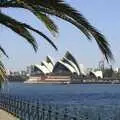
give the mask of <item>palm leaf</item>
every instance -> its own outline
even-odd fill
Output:
[[[0,47],[0,51],[7,57],[8,57],[7,53],[5,51],[2,47],[1,45]]]
[[[82,14],[81,14],[77,11],[67,4],[62,1],[64,0],[55,0],[44,2],[45,1],[41,1],[35,0],[37,1],[36,4],[38,4],[44,7],[49,9],[50,10],[51,8],[52,12],[54,9],[56,13],[61,14],[61,16],[65,14],[65,15],[70,17],[71,18],[79,24],[80,24],[85,27],[88,31],[95,39],[98,44],[99,47],[102,52],[105,56],[108,62],[108,59],[113,59],[113,56],[111,51],[109,47],[109,45],[104,36],[99,32],[91,25],[90,24],[87,20],[87,19],[84,18]]]
[[[27,9],[28,9],[32,12],[37,11],[35,12],[41,11],[50,15],[53,15],[58,17],[72,24],[78,28],[78,30],[79,28],[81,32],[82,31],[86,37],[90,40],[91,40],[91,35],[87,29],[82,25],[75,21],[71,18],[63,14],[61,14],[57,12],[43,8],[35,7],[32,8],[34,9],[30,9],[30,6],[29,8],[25,6],[23,6]]]
[[[58,33],[58,29],[56,25],[54,23],[47,15],[40,12],[33,12],[46,26],[50,32],[54,35]]]
[[[5,68],[1,60],[0,61],[0,81],[4,81],[5,80],[6,72]]]
[[[0,15],[2,18],[2,20],[0,20],[0,23],[3,24],[14,31],[15,32],[17,33],[28,40],[28,41],[33,47],[36,52],[37,48],[37,42],[36,41],[26,28],[27,28],[37,33],[44,38],[57,50],[57,48],[53,42],[51,41],[53,40],[51,40],[44,34],[36,29],[32,28],[31,26],[24,23],[19,22],[12,18],[4,14],[0,13]]]
[[[16,5],[15,3],[12,7],[18,7],[27,9],[34,13],[35,12],[43,12],[44,14],[48,14],[56,16],[69,22],[73,24],[74,25],[84,33],[88,38],[88,39],[92,39],[92,37],[95,38],[96,41],[101,51],[104,55],[106,57],[107,61],[109,60],[113,60],[113,56],[111,50],[110,51],[110,46],[106,40],[103,34],[102,34],[87,21],[89,20],[85,19],[85,18],[82,14],[73,8],[68,4],[66,3],[62,0],[31,0],[27,1],[29,0],[19,0]]]
[[[77,20],[76,22],[76,19],[72,19],[71,17],[71,20],[69,15],[68,17],[63,14],[62,16],[62,14],[51,10],[51,13],[50,10],[47,10],[42,8],[43,12],[45,12],[49,14],[54,15],[63,19],[73,24],[78,28],[86,35],[88,39],[91,39],[91,35],[94,37],[101,51],[104,55],[107,61],[109,60],[113,60],[114,59],[112,53],[110,49],[110,46],[104,36],[104,35],[97,31],[94,27],[90,25],[91,24],[87,22],[81,14],[79,17],[79,21]],[[72,17],[75,16],[74,14]]]
[[[51,39],[50,39],[44,34],[36,29],[32,28],[31,26],[24,23],[20,23],[20,24],[29,29],[37,33],[41,36],[47,40],[47,42],[48,42],[53,46],[55,50],[59,50],[58,49],[54,43],[53,43]]]
[[[37,48],[37,44],[36,41],[26,28],[20,25],[21,24],[17,24],[17,22],[12,19],[8,16],[2,13],[0,13],[0,23],[6,26],[11,29],[18,34],[25,38],[33,47],[36,52]]]

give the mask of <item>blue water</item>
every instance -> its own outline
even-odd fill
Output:
[[[15,96],[20,96],[24,97],[28,99],[40,99],[38,100],[42,103],[52,103],[69,104],[73,104],[90,105],[94,106],[97,105],[111,105],[120,106],[120,85],[118,84],[72,84],[68,85],[50,84],[33,84],[15,83],[9,83],[7,86],[10,94],[17,95]]]

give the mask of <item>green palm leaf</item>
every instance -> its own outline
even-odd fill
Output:
[[[113,56],[111,51],[109,47],[109,45],[104,36],[99,32],[91,25],[90,24],[87,20],[87,19],[84,18],[82,14],[81,14],[77,11],[71,7],[67,4],[62,1],[64,0],[55,0],[44,2],[45,1],[40,1],[36,0],[36,4],[38,4],[43,7],[48,8],[48,12],[49,11],[51,10],[53,13],[53,15],[57,15],[57,17],[59,13],[59,17],[63,19],[63,16],[61,15],[65,15],[69,17],[70,18],[71,18],[77,23],[83,26],[86,30],[88,32],[93,36],[98,44],[99,47],[102,52],[105,56],[108,62],[109,59],[113,59]],[[81,28],[77,26],[80,30],[81,30]],[[88,33],[87,35],[89,35]],[[89,37],[90,39],[90,36]]]
[[[36,41],[26,28],[20,25],[21,24],[17,24],[17,22],[12,19],[4,14],[2,13],[0,13],[0,24],[2,24],[13,30],[13,31],[17,33],[26,39],[33,47],[36,52],[37,48],[37,44]]]
[[[1,45],[0,47],[0,51],[7,57],[8,57],[7,53],[5,51],[2,47]]]
[[[0,61],[0,84],[1,84],[1,82],[5,81],[6,71],[6,70],[1,60]],[[1,85],[0,85],[0,86],[1,86]]]
[[[11,7],[9,6],[14,7],[24,8],[29,10],[35,14],[41,13],[47,16],[48,15],[53,15],[58,17],[73,24],[74,25],[84,33],[87,37],[89,39],[95,38],[96,41],[100,49],[106,58],[108,62],[108,60],[113,60],[113,56],[111,50],[110,51],[110,46],[106,40],[106,39],[103,34],[100,33],[96,28],[92,26],[84,16],[79,12],[73,8],[68,4],[63,1],[65,0],[17,0],[16,2],[12,0],[11,1],[13,2],[8,1],[6,2],[9,2],[9,5],[4,6],[6,5],[1,4],[5,7],[7,7],[5,6]],[[43,18],[42,20],[44,20]]]
[[[40,12],[34,12],[34,13],[46,26],[53,35],[54,35],[58,33],[58,29],[56,25],[54,23],[47,15]]]
[[[15,32],[20,35],[26,39],[27,39],[27,40],[33,47],[36,52],[37,48],[37,42],[36,41],[30,33],[26,28],[27,28],[37,33],[44,38],[57,50],[57,48],[53,42],[51,42],[53,41],[49,39],[46,35],[39,31],[31,27],[31,26],[24,23],[19,22],[12,18],[2,13],[0,13],[0,18],[1,16],[0,23],[2,24],[13,30]]]

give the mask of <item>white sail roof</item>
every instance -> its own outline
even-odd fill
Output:
[[[67,51],[65,55],[65,59],[66,58],[73,62],[76,66],[80,74],[80,67],[78,63],[77,62],[77,61],[69,51]]]
[[[76,63],[74,63],[70,60],[64,57],[63,57],[63,61],[66,62],[64,60],[66,60],[67,63],[68,61],[69,66],[70,64],[72,68],[73,66],[73,68],[77,74],[78,75],[80,75],[80,73],[76,65],[74,64]]]
[[[55,64],[52,58],[53,57],[47,56],[46,59],[46,61],[52,64],[54,68],[54,66]]]
[[[53,68],[53,66],[50,61],[49,63],[45,61],[42,61],[41,64],[45,66],[48,70],[50,72],[52,72]]]
[[[70,72],[75,73],[76,72],[74,68],[70,65],[64,62],[60,61],[58,61],[58,62],[67,68]]]
[[[91,72],[97,77],[103,78],[103,74],[102,71],[97,71],[93,72],[93,71]]]
[[[80,69],[81,73],[81,74],[86,75],[87,75],[87,72],[83,64],[79,64]]]
[[[44,65],[40,65],[37,64],[33,65],[39,69],[39,70],[45,74],[49,73],[49,71]]]

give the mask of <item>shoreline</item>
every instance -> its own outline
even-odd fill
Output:
[[[58,84],[63,85],[76,84],[120,84],[120,82],[82,82],[76,81],[78,82],[67,83],[53,82],[26,82],[23,84]]]

